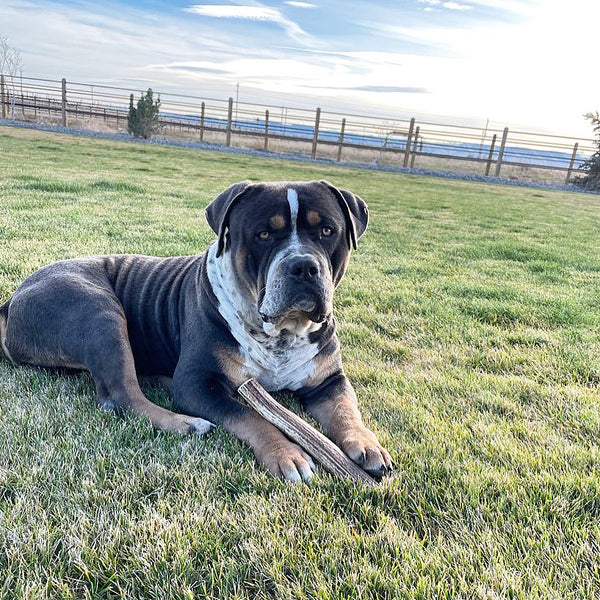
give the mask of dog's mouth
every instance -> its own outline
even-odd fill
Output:
[[[331,313],[323,303],[313,298],[302,298],[295,302],[288,308],[271,313],[263,311],[260,312],[264,331],[271,336],[279,335],[283,331],[288,331],[298,335],[318,330],[329,317]]]
[[[327,320],[330,314],[322,310],[316,308],[310,311],[304,310],[293,310],[282,312],[275,314],[269,314],[262,312],[260,314],[263,323],[273,324],[277,324],[285,320],[291,320],[296,319],[305,320],[320,324]]]

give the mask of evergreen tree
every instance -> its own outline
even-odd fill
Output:
[[[150,87],[146,93],[142,93],[140,98],[134,107],[133,93],[130,97],[130,103],[128,115],[128,131],[136,137],[141,137],[148,140],[160,127],[159,121],[160,97],[154,100],[153,96],[153,92]]]
[[[596,138],[594,144],[596,147],[596,152],[589,158],[580,165],[579,169],[585,173],[585,176],[575,178],[574,183],[590,190],[600,190],[600,116],[598,112],[594,113],[586,113],[585,118],[591,121]]]

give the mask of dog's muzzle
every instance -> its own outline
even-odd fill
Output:
[[[267,275],[266,290],[259,309],[262,318],[265,323],[276,324],[282,321],[297,318],[308,320],[315,323],[323,323],[332,311],[332,304],[333,286],[327,269],[322,266],[316,256],[309,254],[285,256],[275,261],[271,266]]]

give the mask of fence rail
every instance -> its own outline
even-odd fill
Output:
[[[595,150],[592,140],[531,132],[472,127],[403,119],[389,119],[373,116],[251,103],[171,93],[160,93],[161,107],[159,119],[164,135],[190,137],[230,145],[248,145],[265,150],[276,149],[309,154],[313,158],[326,156],[338,161],[395,163],[405,167],[424,166],[453,170],[460,164],[462,169],[497,175],[510,167],[532,171],[551,171],[569,181],[573,173]],[[0,101],[2,118],[57,122],[63,125],[114,130],[126,129],[130,96],[141,92],[127,88],[62,80],[2,76]]]

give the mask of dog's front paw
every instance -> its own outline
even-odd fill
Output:
[[[303,481],[308,481],[313,477],[316,467],[311,457],[303,451],[301,447],[285,439],[285,442],[281,442],[264,447],[256,451],[257,458],[273,475],[295,483]]]
[[[378,480],[385,475],[389,475],[393,469],[394,464],[389,454],[381,445],[374,434],[366,428],[361,428],[363,429],[350,431],[342,438],[339,445],[344,452],[357,464]]]

